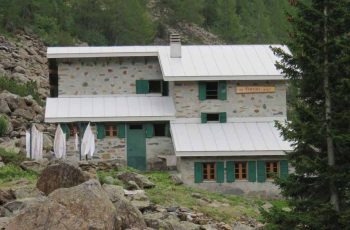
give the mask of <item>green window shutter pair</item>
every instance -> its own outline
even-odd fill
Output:
[[[66,124],[60,124],[62,130],[66,137],[66,139],[68,139],[70,135],[70,133],[69,126]]]
[[[199,99],[200,101],[204,101],[206,98],[206,83],[204,82],[198,82],[199,94]]]
[[[146,134],[146,138],[150,138],[154,136],[154,129],[153,124],[149,123],[147,123],[146,125],[145,123]]]
[[[195,162],[194,165],[194,179],[195,183],[199,183],[203,182],[203,163],[201,162]]]
[[[226,112],[221,112],[219,115],[220,124],[221,123],[226,123],[227,121],[227,116]]]
[[[280,163],[280,177],[282,178],[286,178],[288,175],[288,161],[286,160],[281,160]]]
[[[95,126],[97,126],[97,139],[101,139],[100,140],[104,138],[105,136],[105,128],[104,124],[99,123]]]
[[[126,127],[125,123],[121,123],[117,124],[117,137],[120,138],[125,138],[125,133]]]
[[[223,100],[227,100],[227,85],[226,81],[219,81],[218,84],[218,99]],[[206,100],[206,83],[204,82],[198,82],[199,96],[199,100],[201,101]]]
[[[227,182],[229,182],[230,183],[235,181],[235,166],[234,161],[227,161],[226,164],[226,172]]]
[[[147,80],[136,80],[136,93],[139,94],[147,94],[149,91],[149,81]]]
[[[226,81],[219,81],[218,84],[218,98],[221,100],[227,100],[227,85]]]
[[[266,181],[266,166],[265,161],[257,161],[257,181],[261,183]]]

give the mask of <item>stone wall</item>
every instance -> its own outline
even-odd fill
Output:
[[[120,58],[105,58],[73,59],[68,59],[58,62],[58,71],[59,81],[58,85],[59,91],[59,96],[66,95],[100,95],[123,94],[136,94],[136,80],[142,79],[149,80],[161,80],[162,76],[158,59],[155,57],[138,57],[130,58],[124,57]]]
[[[226,182],[226,169],[225,171],[225,183],[218,183],[210,181],[201,183],[194,183],[194,162],[205,162],[226,161],[230,160],[237,161],[262,160],[281,160],[281,157],[273,157],[265,156],[263,157],[257,157],[253,158],[249,157],[186,157],[178,158],[177,162],[178,162],[177,166],[178,170],[181,174],[181,177],[184,183],[191,186],[203,189],[214,192],[220,192],[228,194],[244,195],[251,196],[256,196],[268,198],[275,198],[280,197],[280,191],[278,187],[274,185],[272,180],[268,180],[264,183],[254,182],[249,182],[246,180],[237,181],[230,183]],[[226,162],[224,167],[226,168]]]
[[[172,140],[170,137],[153,137],[151,138],[146,138],[146,146],[147,166],[148,170],[160,170],[167,169],[166,164],[165,158],[162,159],[157,156],[164,156],[175,155]]]
[[[227,100],[224,101],[220,100],[208,100],[200,101],[198,98],[198,82],[176,82],[170,85],[171,91],[176,108],[176,116],[179,118],[199,118],[201,112],[227,112],[227,117],[271,117],[275,116],[280,117],[286,116],[286,86],[284,81],[227,81]],[[252,86],[270,86],[272,85],[276,87],[276,93],[263,93],[241,94],[236,94],[236,85],[245,86],[243,85]]]

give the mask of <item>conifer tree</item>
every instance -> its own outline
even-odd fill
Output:
[[[298,99],[295,105],[295,113],[292,121],[284,125],[278,124],[285,138],[294,143],[295,150],[287,155],[296,171],[285,180],[277,180],[277,184],[281,187],[283,195],[289,199],[291,212],[283,211],[275,207],[268,213],[264,212],[269,228],[276,229],[349,229],[350,211],[350,32],[350,0],[322,0],[296,1],[291,1],[296,9],[296,14],[289,16],[292,28],[290,42],[287,44],[293,55],[280,49],[274,49],[275,53],[283,59],[277,66],[285,73],[287,78],[298,87]]]

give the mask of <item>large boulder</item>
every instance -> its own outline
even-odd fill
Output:
[[[35,114],[31,111],[29,109],[17,108],[12,114],[12,115],[22,117],[27,120],[32,120]]]
[[[20,165],[22,169],[26,170],[33,171],[40,174],[49,164],[49,161],[45,158],[38,160],[27,161],[23,161]]]
[[[35,203],[27,207],[8,224],[7,229],[33,229],[44,230],[48,229],[52,230],[71,229],[119,229],[114,226],[120,225],[117,221],[115,208],[97,180],[91,180],[74,187],[58,189],[49,195],[48,198],[39,200]]]
[[[59,188],[67,188],[75,186],[81,184],[89,179],[83,171],[79,167],[63,162],[62,163],[56,164],[51,165],[44,169],[37,182],[37,188],[46,194],[50,194],[53,191]]]
[[[0,188],[0,205],[2,205],[6,203],[15,199],[15,196],[12,190],[1,190]]]
[[[130,183],[130,181],[135,181],[138,186],[142,189],[147,188],[151,188],[155,187],[155,184],[149,180],[146,176],[137,173],[131,172],[122,172],[117,175],[117,178],[124,182],[126,184]]]
[[[134,229],[132,228],[140,229],[144,229],[146,228],[146,224],[143,217],[141,212],[135,207],[124,197],[124,192],[120,186],[103,184],[103,189],[105,190],[113,204],[116,209],[117,215],[117,223],[116,229],[129,229],[127,228]]]

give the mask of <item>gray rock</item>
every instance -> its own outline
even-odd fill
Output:
[[[38,160],[24,161],[20,164],[21,168],[25,170],[28,170],[33,171],[39,174],[49,165],[49,161],[45,158]]]
[[[25,74],[25,72],[26,72],[24,68],[20,66],[16,66],[14,69],[14,72],[19,73]]]
[[[146,209],[150,208],[151,204],[151,203],[144,190],[136,190],[134,194],[130,195],[129,194],[127,198],[131,201],[131,204],[137,208],[142,211]]]
[[[119,179],[125,183],[126,183],[130,181],[135,181],[138,186],[143,189],[146,188],[151,188],[155,187],[155,184],[149,180],[146,176],[132,172],[122,172],[117,175],[118,179]]]
[[[0,205],[6,204],[7,203],[15,199],[15,196],[12,190],[1,190],[0,188]]]
[[[0,113],[5,114],[10,114],[11,112],[11,111],[7,103],[4,99],[0,99]]]
[[[175,185],[179,185],[183,184],[183,181],[178,177],[180,176],[174,175],[170,175],[169,177],[171,180]]]
[[[43,135],[43,149],[46,150],[51,150],[53,147],[53,139],[52,137],[45,133]]]
[[[121,198],[119,197],[124,197],[124,191],[123,187],[115,185],[107,184],[103,184],[102,187],[109,197],[112,202],[115,202],[119,200]]]
[[[0,220],[0,229],[6,229],[7,224],[13,219],[10,217],[1,217]]]
[[[237,230],[253,230],[254,228],[244,224],[237,222],[232,225],[232,229]]]
[[[139,190],[140,188],[136,182],[131,180],[129,181],[128,181],[125,183],[126,189],[131,190]]]
[[[30,187],[20,187],[15,189],[14,190],[14,194],[17,200],[18,199],[31,198],[35,197],[39,197],[44,196],[44,193],[40,191],[36,188]]]
[[[34,116],[34,115],[31,111],[27,109],[17,108],[12,114],[12,115],[17,116],[19,116],[25,118],[27,120],[32,120]]]

